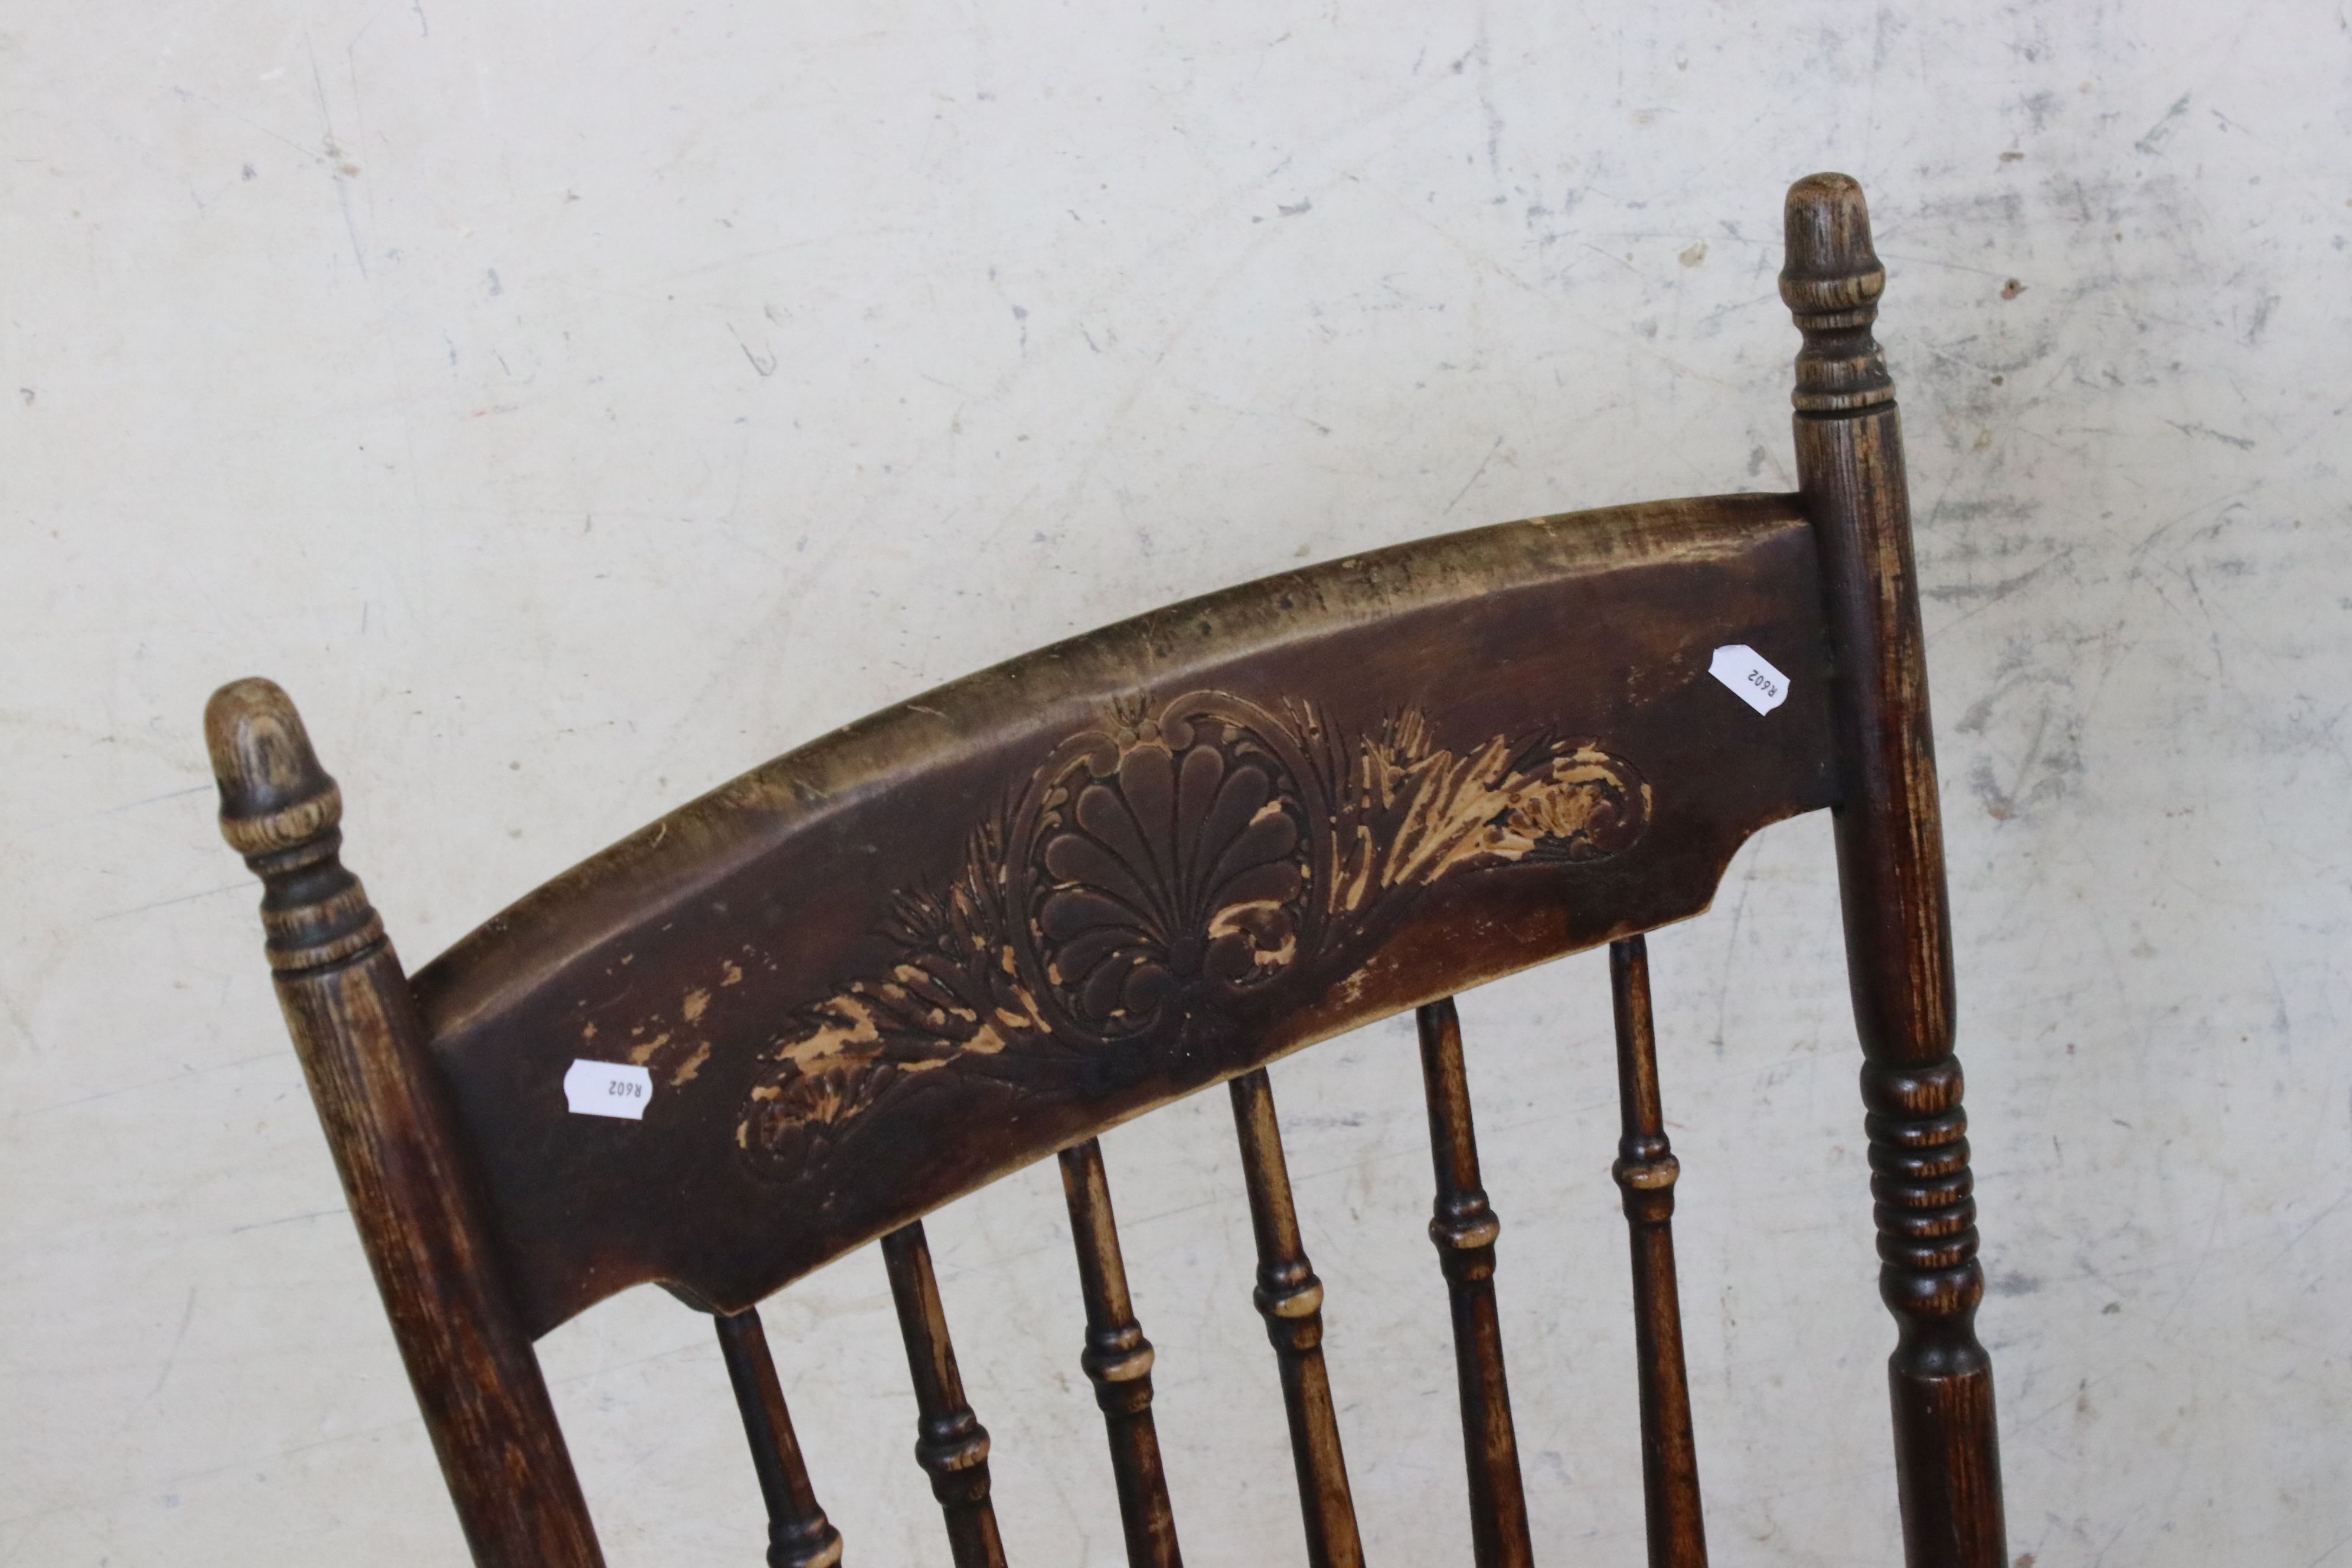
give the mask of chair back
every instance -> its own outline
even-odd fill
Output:
[[[1981,1289],[1957,1060],[1940,832],[1897,414],[1872,326],[1884,280],[1853,181],[1817,174],[1790,191],[1782,291],[1803,337],[1795,385],[1798,494],[1718,496],[1541,518],[1417,542],[1223,591],[1041,650],[887,710],[727,784],[545,885],[409,978],[339,850],[341,802],[285,692],[262,679],[224,687],[206,714],[226,837],[265,882],[264,920],[280,999],[477,1562],[583,1568],[601,1560],[531,1343],[601,1299],[653,1281],[713,1316],[769,1510],[776,1568],[839,1562],[843,1542],[817,1503],[758,1320],[761,1300],[878,1238],[904,1333],[927,1470],[961,1568],[1002,1563],[983,1429],[966,1397],[921,1223],[926,1214],[1043,1157],[1059,1158],[1078,1259],[1087,1373],[1104,1416],[1130,1562],[1174,1565],[1180,1551],[1151,1416],[1153,1354],[1127,1288],[1098,1133],[1219,1082],[1231,1095],[1258,1258],[1256,1289],[1286,1400],[1310,1563],[1363,1560],[1322,1347],[1322,1295],[1292,1199],[1266,1063],[1384,1016],[1416,1011],[1433,1155],[1433,1238],[1453,1316],[1476,1563],[1533,1561],[1492,1280],[1499,1224],[1482,1185],[1454,994],[1561,953],[1610,946],[1623,1121],[1616,1173],[1631,1237],[1651,1563],[1691,1568],[1706,1560],[1670,1228],[1678,1164],[1664,1134],[1643,932],[1703,911],[1737,847],[1771,821],[1833,809],[1886,1301],[1901,1330],[1890,1371],[1907,1562],[1915,1568],[2005,1565],[1989,1363],[1971,1326]]]

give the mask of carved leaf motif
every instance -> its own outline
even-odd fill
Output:
[[[940,1069],[965,1058],[995,1056],[1015,1040],[1035,1039],[1046,1032],[1034,998],[1021,981],[1009,939],[1002,829],[992,823],[971,836],[961,873],[944,891],[932,896],[902,896],[886,935],[901,955],[886,977],[861,977],[800,1015],[767,1052],[771,1065],[755,1086],[737,1134],[739,1145],[793,1167],[809,1158],[810,1141],[824,1129],[845,1123],[901,1079]]]
[[[833,1140],[838,1130],[876,1102],[898,1076],[898,1069],[886,1060],[853,1060],[754,1088],[749,1110],[738,1127],[737,1142],[746,1152],[756,1149],[774,1157],[790,1155],[794,1164],[805,1165],[814,1161]]]
[[[1623,762],[1591,745],[1513,747],[1500,735],[1465,757],[1434,746],[1421,714],[1408,711],[1365,742],[1339,819],[1341,870],[1330,893],[1335,912],[1367,911],[1391,890],[1426,886],[1456,871],[1534,858],[1580,862],[1606,858],[1631,845],[1647,826],[1649,786]]]

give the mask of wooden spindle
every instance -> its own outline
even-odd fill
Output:
[[[1482,1185],[1456,1008],[1451,997],[1419,1008],[1417,1017],[1436,1191],[1429,1233],[1436,1247],[1450,1298],[1465,1444],[1475,1562],[1478,1568],[1527,1568],[1532,1562],[1532,1547],[1505,1367],[1493,1279],[1499,1224]]]
[[[1973,1327],[1983,1288],[1953,1025],[1954,986],[1940,814],[1900,426],[1893,384],[1872,331],[1885,283],[1861,187],[1843,174],[1801,179],[1788,192],[1780,291],[1804,340],[1796,360],[1793,423],[1801,499],[1814,533],[1837,689],[1833,710],[1841,796],[1834,816],[1850,984],[1860,1044],[1884,1299],[1900,1330],[1889,1369],[1906,1557],[1910,1568],[2000,1568],[2008,1563],[1990,1361]]]
[[[1230,1080],[1231,1092],[1258,1258],[1255,1301],[1276,1352],[1286,1404],[1310,1568],[1361,1568],[1362,1552],[1321,1344],[1323,1289],[1304,1251],[1267,1075],[1263,1067]]]
[[[919,1220],[882,1237],[881,1244],[920,1412],[916,1457],[929,1476],[943,1513],[956,1568],[1004,1568],[1005,1560],[990,1497],[989,1438],[966,1400],[923,1228]]]
[[[1612,1173],[1622,1191],[1632,1251],[1648,1556],[1651,1568],[1705,1568],[1706,1558],[1671,1227],[1678,1166],[1664,1128],[1644,938],[1639,935],[1610,944],[1622,1131]]]
[[[1154,1352],[1135,1318],[1098,1142],[1092,1138],[1058,1156],[1072,1225],[1088,1330],[1080,1360],[1104,1416],[1130,1568],[1179,1568],[1181,1561],[1151,1411]]]
[[[843,1559],[842,1539],[816,1501],[756,1308],[713,1319],[726,1367],[739,1406],[770,1522],[768,1568],[835,1568]]]

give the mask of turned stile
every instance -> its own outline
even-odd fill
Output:
[[[1268,1077],[1263,1067],[1234,1078],[1229,1083],[1258,1259],[1254,1298],[1276,1355],[1291,1439],[1310,1568],[1360,1568],[1363,1557],[1322,1347],[1322,1288],[1304,1251]]]
[[[1664,1132],[1644,937],[1637,935],[1611,944],[1611,970],[1622,1117],[1621,1147],[1612,1173],[1622,1192],[1632,1254],[1648,1559],[1651,1568],[1705,1568],[1706,1558],[1671,1225],[1679,1165]]]
[[[1860,187],[1844,174],[1814,174],[1790,187],[1786,206],[1787,255],[1780,289],[1805,340],[1796,362],[1794,428],[1801,501],[1815,531],[1837,684],[1834,707],[1841,795],[1834,816],[1851,989],[1864,1064],[1862,1070],[1884,1296],[1899,1326],[1890,1373],[1899,1491],[1908,1568],[2004,1568],[2007,1563],[1990,1363],[1973,1329],[1982,1288],[1958,1062],[1953,1054],[1953,981],[1940,819],[1899,421],[1892,383],[1871,331],[1884,283]]]
[[[1417,1021],[1436,1188],[1430,1233],[1448,1289],[1456,1359],[1475,1561],[1478,1568],[1525,1568],[1532,1563],[1531,1540],[1507,1385],[1493,1278],[1500,1225],[1482,1184],[1457,1011],[1448,997],[1418,1009]]]
[[[1087,1325],[1081,1362],[1105,1421],[1129,1561],[1132,1568],[1179,1568],[1181,1558],[1151,1407],[1154,1352],[1135,1316],[1115,1223],[1099,1142],[1091,1139],[1060,1153],[1059,1163],[1073,1232]]]
[[[1004,1568],[1005,1559],[992,1503],[988,1434],[967,1402],[922,1225],[918,1220],[882,1237],[881,1245],[919,1409],[916,1458],[929,1476],[944,1518],[956,1568]]]
[[[221,688],[205,710],[206,740],[220,794],[222,834],[263,881],[262,920],[278,1000],[471,1552],[479,1568],[593,1568],[603,1561],[533,1349],[510,1306],[493,1255],[490,1228],[404,973],[359,880],[340,863],[341,791],[319,763],[292,701],[274,682],[252,678]]]
[[[834,1568],[843,1561],[843,1540],[817,1503],[757,1309],[713,1317],[719,1342],[752,1454],[755,1471],[770,1521],[768,1568]]]

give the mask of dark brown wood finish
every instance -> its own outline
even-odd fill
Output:
[[[268,680],[249,678],[221,688],[205,710],[205,735],[221,800],[221,832],[264,883],[262,918],[277,994],[394,1334],[475,1561],[483,1568],[599,1568],[602,1556],[530,1339],[509,1302],[466,1148],[446,1098],[405,975],[360,881],[340,863],[341,792],[318,762],[301,720],[285,691]]]
[[[1479,530],[1267,580],[1102,631],[948,687],[794,752],[662,820],[494,920],[416,978],[436,1051],[488,1178],[520,1310],[536,1333],[626,1285],[660,1279],[711,1310],[737,1310],[889,1228],[1120,1121],[1322,1038],[1546,959],[1699,911],[1736,847],[1759,826],[1831,801],[1825,649],[1811,532],[1788,498],[1747,496],[1615,510]],[[574,1058],[643,1063],[655,1086],[642,1122],[569,1115],[560,1083]],[[1791,677],[1787,703],[1759,718],[1706,673],[1713,648],[1749,644]]]
[[[1267,1073],[1258,1068],[1229,1082],[1258,1258],[1255,1300],[1276,1355],[1290,1435],[1310,1568],[1361,1568],[1363,1556],[1323,1352],[1322,1285],[1306,1257]]]
[[[919,1220],[884,1237],[881,1245],[918,1401],[919,1431],[915,1456],[929,1477],[943,1513],[956,1568],[1004,1568],[1005,1560],[990,1494],[989,1436],[966,1400],[923,1227]]]
[[[1450,1300],[1462,1416],[1475,1561],[1478,1568],[1529,1568],[1533,1555],[1493,1280],[1500,1223],[1483,1190],[1457,1011],[1451,997],[1419,1007],[1416,1017],[1436,1188],[1429,1235],[1436,1247]]]
[[[1612,942],[1626,1132],[1617,1167],[1633,1237],[1653,1568],[1704,1563],[1669,1226],[1675,1163],[1663,1132],[1641,932],[1703,910],[1738,846],[1767,823],[1833,805],[1882,1262],[1881,1289],[1900,1330],[1889,1373],[1909,1568],[2005,1568],[1991,1375],[1972,1322],[1982,1288],[1958,1059],[1940,828],[1897,411],[1872,328],[1883,283],[1858,187],[1821,174],[1790,191],[1783,294],[1804,336],[1793,401],[1801,494],[1703,497],[1538,518],[1370,552],[1180,604],[981,672],[790,752],[666,816],[499,914],[410,981],[339,852],[341,802],[283,692],[263,680],[225,687],[206,714],[226,835],[264,881],[263,918],[282,1007],[476,1561],[488,1568],[594,1568],[599,1552],[530,1342],[612,1293],[657,1281],[719,1321],[772,1522],[771,1563],[836,1563],[841,1545],[812,1495],[753,1306],[770,1293],[879,1237],[917,1386],[919,1443],[960,1568],[1002,1565],[982,1429],[964,1399],[920,1218],[1026,1163],[1061,1152],[1088,1317],[1086,1366],[1102,1404],[1132,1563],[1178,1562],[1150,1408],[1150,1355],[1129,1299],[1096,1135],[1190,1093],[1229,1080],[1259,1252],[1258,1303],[1276,1351],[1315,1568],[1362,1561],[1321,1345],[1321,1289],[1301,1246],[1265,1065],[1325,1037],[1418,1007],[1433,1129],[1437,1238],[1453,1302],[1478,1563],[1524,1564],[1529,1552],[1491,1282],[1495,1223],[1481,1189],[1453,994],[1560,954]],[[653,1086],[641,1121],[572,1114],[562,1084],[574,1062],[642,1067]],[[1783,672],[1786,700],[1759,714],[1708,674],[1714,654],[1738,644]]]
[[[1622,1191],[1632,1254],[1649,1568],[1706,1568],[1706,1557],[1671,1226],[1679,1166],[1664,1131],[1658,1076],[1645,940],[1638,936],[1611,943],[1610,957],[1622,1117],[1621,1143],[1612,1173]]]
[[[1072,1226],[1087,1322],[1086,1342],[1080,1359],[1105,1421],[1129,1561],[1133,1568],[1179,1568],[1181,1557],[1151,1407],[1154,1351],[1135,1316],[1111,1205],[1099,1142],[1093,1138],[1059,1154],[1059,1165]]]
[[[753,1310],[714,1318],[719,1342],[743,1424],[770,1522],[768,1568],[835,1568],[843,1560],[842,1538],[818,1505],[758,1313]]]
[[[1846,175],[1820,174],[1797,183],[1788,195],[1782,294],[1805,340],[1797,360],[1794,426],[1802,504],[1815,529],[1836,678],[1835,732],[1841,792],[1835,823],[1851,988],[1865,1063],[1862,1073],[1885,1297],[1899,1325],[1889,1373],[1906,1556],[1910,1568],[2002,1568],[2007,1563],[1990,1363],[1973,1327],[1982,1289],[1959,1066],[1953,1053],[1953,977],[1938,797],[1900,429],[1892,381],[1872,331],[1884,283],[1861,188]]]

